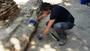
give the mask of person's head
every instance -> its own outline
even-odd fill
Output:
[[[46,13],[47,15],[51,12],[52,6],[50,3],[45,3],[47,2],[43,3],[42,2],[40,9],[40,10],[42,13]]]

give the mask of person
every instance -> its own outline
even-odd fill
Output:
[[[44,36],[47,36],[52,27],[58,34],[60,33],[64,30],[72,29],[74,25],[74,18],[68,10],[61,6],[57,5],[52,5],[49,3],[42,3],[41,7],[40,8],[40,14],[41,15],[37,16],[37,20],[40,20],[45,17],[49,17],[47,16],[50,15],[50,19],[48,20],[47,25],[44,30],[43,33]],[[63,37],[61,39],[65,39],[63,38],[65,35],[62,35],[64,36],[60,35],[61,36]]]

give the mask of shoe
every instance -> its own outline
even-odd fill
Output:
[[[67,42],[67,34],[65,33],[61,34],[60,33],[59,38],[61,40],[58,41],[60,46],[64,46]]]
[[[58,41],[59,46],[64,46],[67,42],[67,40],[60,39],[60,41]]]

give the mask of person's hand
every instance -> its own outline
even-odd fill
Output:
[[[47,39],[47,35],[43,34],[38,34],[37,37],[39,40],[43,40]]]

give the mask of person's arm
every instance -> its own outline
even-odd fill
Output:
[[[45,28],[43,34],[47,35],[51,28],[51,27],[53,24],[55,20],[56,19],[51,19],[53,20],[49,20],[48,24]]]
[[[39,21],[45,17],[42,15],[39,16],[37,16],[37,20]]]
[[[37,17],[38,22],[39,21],[45,17],[47,17],[49,15],[48,11],[42,11]]]

